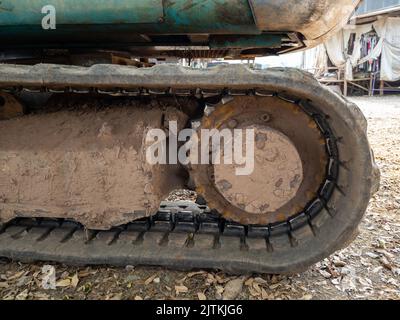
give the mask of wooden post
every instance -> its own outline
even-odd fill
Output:
[[[369,92],[369,96],[373,96],[374,94],[374,87],[373,89],[374,81],[374,75],[372,72],[370,76]]]
[[[384,81],[382,80],[380,80],[380,94],[381,96],[384,95]]]

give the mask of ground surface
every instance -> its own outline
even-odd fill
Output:
[[[252,299],[400,299],[400,127],[400,96],[395,97],[359,98],[353,99],[362,109],[369,121],[369,136],[382,172],[382,183],[381,190],[373,199],[360,229],[360,235],[350,247],[317,264],[305,273],[291,276],[268,276],[252,275],[236,277],[216,272],[199,271],[187,273],[157,268],[129,267],[123,268],[82,268],[54,265],[56,272],[56,289],[44,290],[43,285],[43,264],[30,265],[4,261],[0,263],[0,299],[216,299],[227,298]]]

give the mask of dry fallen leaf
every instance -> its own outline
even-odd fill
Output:
[[[259,284],[257,282],[253,282],[253,285],[252,285],[254,289],[257,293],[261,293],[261,289]]]
[[[153,281],[157,276],[157,274],[155,274],[153,275],[146,280],[145,280],[144,284],[147,285],[148,285],[153,282]]]
[[[332,263],[334,263],[335,267],[345,267],[346,265],[347,264],[343,261],[339,260],[336,260]]]
[[[214,283],[215,281],[216,283],[216,281],[212,274],[207,274],[207,279],[204,281],[206,281],[206,285],[210,285]]]
[[[83,270],[78,272],[78,276],[79,278],[83,278],[91,275],[91,273],[87,270]]]
[[[29,294],[28,289],[25,289],[25,290],[18,294],[15,299],[18,300],[25,300],[27,299]]]
[[[19,278],[26,273],[24,272],[26,271],[22,271],[18,272],[12,276],[7,278],[8,281],[11,281]]]
[[[122,295],[123,294],[119,293],[114,295],[109,299],[112,300],[119,300],[117,301],[122,300]]]
[[[267,285],[268,283],[268,281],[262,278],[258,277],[253,279],[255,280],[254,281],[261,285]]]
[[[230,281],[226,283],[223,294],[223,300],[233,300],[237,298],[240,293],[241,293],[243,288],[244,278],[237,278],[239,279],[230,280]]]
[[[275,283],[277,284],[270,285],[269,288],[270,290],[274,290],[281,286],[281,284],[279,283]]]
[[[42,293],[38,292],[40,293],[34,293],[32,294],[34,298],[34,299],[41,300],[50,300],[50,296],[46,294]]]
[[[198,299],[204,301],[202,300],[207,300],[207,298],[205,294],[201,292],[199,292],[198,294],[197,292]]]
[[[380,262],[386,269],[391,270],[393,269],[393,267],[391,263],[390,264],[389,260],[384,256],[380,258]]]
[[[78,276],[76,273],[71,279],[71,285],[74,289],[75,288],[78,286],[79,280]]]
[[[215,288],[216,292],[220,294],[222,294],[224,291],[224,287],[219,285],[216,285]]]
[[[366,252],[368,253],[364,254],[373,259],[378,259],[379,257],[379,255],[375,253],[370,252]]]
[[[332,274],[329,272],[325,270],[319,270],[319,272],[324,278],[328,279],[332,278]]]
[[[266,290],[262,288],[261,291],[261,296],[263,300],[269,300],[269,296],[266,291]]]
[[[229,281],[229,279],[224,279],[218,275],[215,275],[215,278],[218,284],[223,284]]]
[[[187,278],[187,276],[184,276],[183,278],[176,280],[176,283],[181,284],[183,284]]]
[[[252,278],[250,278],[246,280],[244,284],[247,286],[252,286],[252,285],[254,281],[254,279]]]
[[[186,293],[188,292],[188,288],[185,286],[181,285],[179,286],[175,286],[175,290],[177,296],[178,295],[181,293]]]
[[[71,280],[69,279],[61,279],[63,280],[58,280],[60,281],[56,282],[56,287],[67,287],[71,285]]]
[[[206,273],[203,271],[200,271],[196,272],[192,272],[187,275],[188,278],[195,277],[193,276],[199,275],[203,275]]]
[[[249,292],[251,296],[255,297],[259,297],[260,295],[261,294],[252,288],[254,287],[248,287]]]

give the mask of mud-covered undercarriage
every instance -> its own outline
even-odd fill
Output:
[[[90,68],[49,65],[23,66],[1,65],[0,81],[4,108],[10,106],[1,123],[0,159],[2,163],[0,216],[3,226],[0,238],[0,255],[12,258],[53,260],[72,263],[117,264],[158,264],[181,268],[215,268],[238,272],[250,271],[283,273],[302,270],[343,246],[353,239],[372,193],[378,188],[379,176],[366,137],[366,121],[357,107],[319,84],[310,74],[294,69],[275,69],[255,71],[239,65],[196,70],[172,65],[159,65],[151,68],[99,65]],[[236,177],[231,166],[217,165],[148,165],[144,159],[146,143],[144,137],[148,129],[155,128],[167,131],[170,120],[176,121],[179,128],[212,129],[256,128],[256,164],[252,176]],[[159,203],[174,189],[184,187],[197,191],[199,205]],[[32,95],[42,99],[32,104]]]
[[[125,265],[130,264],[159,265],[180,268],[214,268],[234,272],[253,272],[288,273],[302,270],[348,244],[354,238],[371,196],[379,184],[379,176],[366,135],[367,123],[359,109],[344,98],[322,86],[308,73],[294,69],[279,68],[256,70],[240,65],[229,65],[221,59],[246,59],[301,50],[321,43],[344,25],[358,4],[359,0],[239,0],[187,1],[134,0],[106,1],[51,0],[45,5],[39,0],[3,0],[0,16],[0,256],[21,260],[48,260],[68,263]],[[197,194],[197,202],[168,203],[163,201],[174,189],[188,188]],[[224,65],[201,69],[191,68],[193,59]],[[217,162],[215,153],[232,160],[232,155],[226,145],[233,147],[235,161]],[[187,68],[176,64],[181,59],[186,59]],[[210,146],[209,140],[223,143]]]

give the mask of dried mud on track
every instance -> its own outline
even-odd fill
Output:
[[[369,132],[370,140],[382,173],[381,189],[372,200],[365,218],[360,229],[361,233],[350,247],[317,264],[305,273],[290,276],[260,275],[231,276],[223,273],[204,271],[182,272],[158,268],[135,267],[129,266],[125,268],[89,267],[69,267],[55,264],[57,287],[53,290],[42,289],[42,264],[24,264],[0,260],[0,299],[201,299],[306,299],[400,299],[400,104],[400,96],[391,97],[357,98],[351,99],[359,105],[369,120]],[[180,192],[175,195],[175,199],[188,198],[192,197],[190,193]]]

